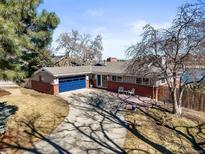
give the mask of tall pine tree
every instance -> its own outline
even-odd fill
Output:
[[[31,75],[34,71],[43,66],[48,66],[52,64],[50,56],[48,50],[48,48],[52,40],[53,31],[59,23],[59,19],[55,13],[50,13],[44,10],[40,13],[38,13],[37,9],[42,2],[41,0],[0,0],[0,78],[19,81],[23,78]]]

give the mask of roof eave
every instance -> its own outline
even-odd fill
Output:
[[[53,76],[57,78],[62,77],[66,77],[78,75],[82,75],[91,74],[91,72],[84,72],[82,73],[76,73],[62,74],[57,74]]]
[[[44,67],[43,67],[38,70],[34,72],[34,75],[42,71],[43,71],[49,74],[54,77],[55,75]]]

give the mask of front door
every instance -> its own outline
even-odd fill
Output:
[[[98,87],[102,87],[102,79],[101,75],[97,75],[97,85]]]

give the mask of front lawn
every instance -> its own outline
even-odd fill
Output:
[[[40,140],[53,131],[63,120],[68,114],[68,103],[64,100],[58,97],[40,93],[32,90],[21,88],[13,88],[5,90],[8,92],[3,92],[8,94],[0,97],[0,102],[5,102],[9,105],[17,106],[18,110],[9,120],[7,126],[8,131],[1,139],[1,146],[7,147],[12,154],[11,149],[22,149],[27,148],[33,146],[34,142]]]
[[[174,116],[167,111],[160,107],[155,107],[150,109],[146,109],[141,107],[135,112],[127,112],[126,120],[130,123],[131,131],[128,131],[124,147],[128,153],[134,154],[143,153],[205,153],[205,121],[201,117],[205,115],[204,113],[202,113],[190,110],[185,110],[183,115],[180,117]]]

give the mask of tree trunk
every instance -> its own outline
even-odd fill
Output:
[[[182,109],[180,105],[177,105],[180,103],[178,101],[174,101],[173,104],[173,114],[181,115],[182,111]]]
[[[177,89],[174,89],[172,93],[171,92],[173,104],[173,114],[176,114],[180,116],[182,112],[182,106],[181,108],[182,102],[182,98],[184,90],[180,91],[179,96],[178,98],[177,95]]]
[[[173,114],[181,115],[182,110],[181,107],[181,102],[179,101],[183,101],[181,99],[177,99],[177,88],[174,88],[173,92],[171,93],[172,97],[173,105]]]
[[[181,115],[182,113],[182,99],[184,92],[184,87],[181,87],[179,93],[178,106],[179,109],[178,114]]]
[[[178,105],[176,97],[177,97],[176,94],[176,88],[174,88],[172,92],[172,96],[173,106],[173,114],[176,114],[177,112]]]

